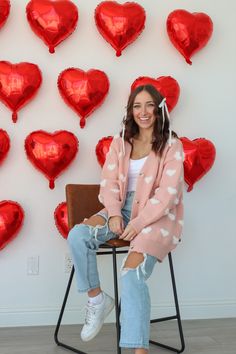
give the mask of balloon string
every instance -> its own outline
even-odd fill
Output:
[[[54,46],[49,46],[49,51],[51,54],[55,53],[55,49]]]
[[[12,119],[14,123],[16,123],[18,116],[17,117],[17,113],[15,110],[12,114]]]
[[[55,186],[54,179],[50,179],[49,182],[49,187],[50,189],[54,189]]]

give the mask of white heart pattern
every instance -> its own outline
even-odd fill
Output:
[[[122,182],[125,182],[125,176],[122,174],[121,175],[120,173],[119,178]]]
[[[153,229],[149,226],[150,227],[146,227],[142,229],[142,233],[147,234],[151,232],[152,230]]]
[[[169,213],[169,209],[167,208],[164,213],[164,215],[167,215]]]
[[[179,204],[179,198],[177,198],[174,200],[174,204],[177,205]]]
[[[150,199],[151,204],[155,205],[160,203],[161,202],[157,199],[153,198]]]
[[[107,180],[105,179],[103,179],[100,184],[102,186],[100,187],[105,187]]]
[[[160,231],[163,237],[167,237],[169,235],[169,231],[165,229],[162,229],[161,227]]]
[[[176,217],[175,216],[173,213],[168,213],[168,216],[170,220],[174,221]]]
[[[111,191],[115,193],[119,193],[120,192],[119,189],[112,188],[111,190],[110,188]]]
[[[174,156],[177,161],[182,160],[182,156],[180,152],[181,151],[176,151]]]
[[[178,222],[182,227],[184,223],[184,221],[182,220],[178,220]]]
[[[166,172],[166,176],[167,175],[171,177],[176,173],[176,170],[172,169],[168,169]]]
[[[174,235],[172,240],[173,244],[177,245],[179,243],[179,239],[175,236]]]
[[[108,164],[108,169],[111,171],[115,169],[116,165],[117,164]]]
[[[153,178],[153,176],[147,176],[149,177],[145,177],[145,179],[144,179],[147,184],[151,182]]]
[[[177,190],[176,189],[172,187],[168,187],[167,189],[169,193],[170,194],[175,195],[173,194],[177,194]]]

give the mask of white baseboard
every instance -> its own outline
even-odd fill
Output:
[[[0,308],[0,327],[36,326],[51,325],[55,325],[57,321],[60,309],[51,307],[52,308],[38,308],[14,309]],[[180,303],[180,310],[182,319],[192,319],[227,318],[236,317],[236,302],[227,300],[223,301],[207,301],[194,301]],[[63,324],[74,324],[83,323],[84,319],[84,310],[78,307],[74,308],[67,306],[63,319]],[[168,316],[174,314],[174,308],[172,303],[162,303],[158,304],[152,304],[151,314],[152,312],[152,318],[156,318]],[[106,323],[114,322],[115,320],[114,310],[106,320]]]

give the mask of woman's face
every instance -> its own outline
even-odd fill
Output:
[[[156,118],[154,114],[155,106],[155,104],[151,95],[146,91],[141,91],[135,98],[133,105],[133,116],[136,123],[140,129],[148,129],[153,128]]]

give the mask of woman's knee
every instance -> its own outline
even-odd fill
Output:
[[[124,268],[131,268],[133,269],[138,267],[144,261],[144,257],[143,253],[135,252],[130,252],[127,257],[124,264]]]
[[[106,222],[105,218],[99,215],[94,215],[89,218],[84,220],[82,224],[84,224],[95,227],[96,226],[103,226],[107,223]]]

